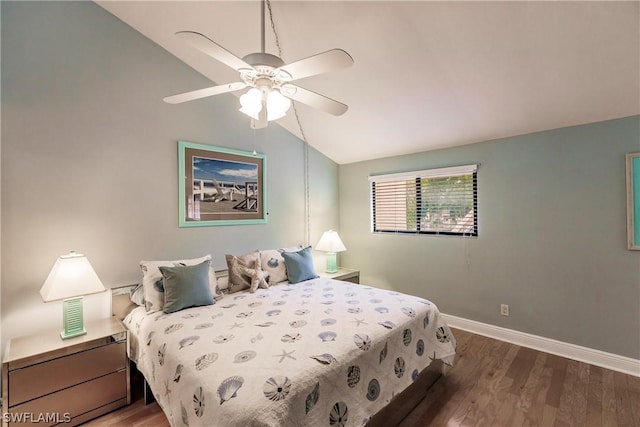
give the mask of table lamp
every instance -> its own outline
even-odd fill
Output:
[[[347,250],[336,231],[330,230],[325,232],[324,232],[316,246],[316,250],[322,251],[326,252],[326,273],[336,273],[337,271],[336,253]]]
[[[41,296],[44,302],[48,302],[63,299],[63,330],[60,335],[62,339],[66,339],[86,334],[83,322],[83,295],[92,294],[106,290],[105,289],[86,256],[72,251],[68,254],[59,256],[40,291]]]

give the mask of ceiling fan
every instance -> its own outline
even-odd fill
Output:
[[[294,100],[337,116],[345,113],[349,107],[342,103],[291,83],[292,81],[348,67],[354,63],[352,57],[342,49],[334,49],[287,64],[279,57],[265,52],[265,0],[262,0],[261,17],[261,52],[249,54],[240,58],[200,33],[192,31],[177,31],[176,36],[195,48],[239,72],[241,81],[206,88],[166,97],[162,100],[168,103],[175,104],[240,90],[248,87],[252,88],[240,97],[241,111],[251,117],[251,128],[256,129],[266,127],[268,122],[283,117]]]

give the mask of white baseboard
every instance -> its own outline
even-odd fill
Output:
[[[441,313],[448,326],[488,337],[571,359],[635,376],[640,378],[640,360],[630,358],[589,348],[517,331]]]

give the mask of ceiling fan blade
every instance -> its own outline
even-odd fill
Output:
[[[235,82],[233,83],[225,84],[192,91],[163,98],[163,101],[172,104],[176,104],[207,97],[243,89],[247,85],[243,82]]]
[[[215,59],[236,70],[245,69],[252,69],[253,67],[235,55],[202,34],[197,32],[189,31],[181,31],[176,33],[176,37],[180,38],[192,46]]]
[[[348,106],[340,102],[314,92],[292,84],[287,84],[282,86],[281,91],[283,95],[292,99],[303,103],[312,107],[326,112],[336,116],[342,115],[348,110]]]
[[[341,49],[334,49],[285,65],[276,70],[276,73],[281,70],[289,74],[295,80],[319,74],[346,68],[352,65],[354,62],[351,56],[345,51]]]

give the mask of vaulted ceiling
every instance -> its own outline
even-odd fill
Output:
[[[356,63],[351,68],[298,80],[296,84],[350,105],[346,114],[336,117],[301,104],[296,105],[307,142],[339,164],[473,143],[492,139],[640,114],[640,2],[606,2],[558,1],[550,2],[310,1],[271,1],[271,10],[285,63],[338,47],[348,51]],[[239,80],[236,72],[173,36],[177,31],[190,30],[202,33],[239,57],[260,50],[260,1],[97,1],[99,5],[219,85]],[[298,136],[303,136],[292,111],[277,123]],[[196,89],[178,81],[158,94],[159,98]],[[266,51],[278,55],[271,26],[267,23]]]

